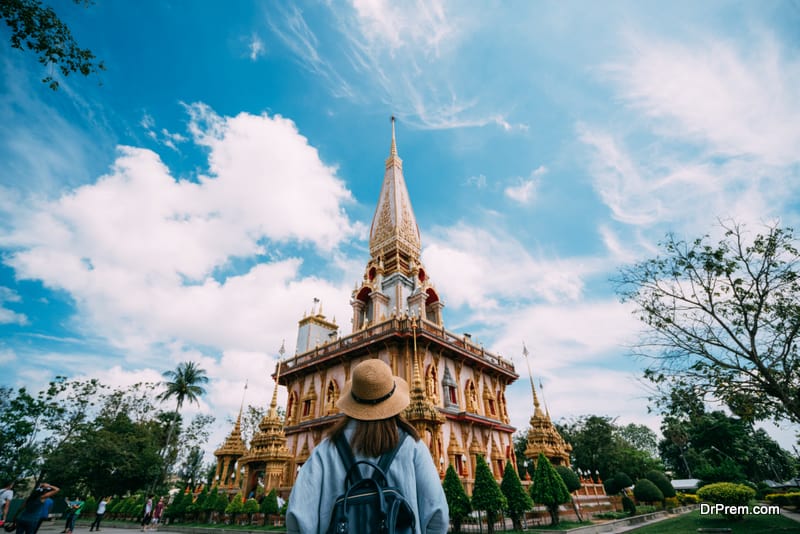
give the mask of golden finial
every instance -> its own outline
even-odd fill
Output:
[[[541,415],[541,411],[539,402],[536,391],[531,369],[528,356],[529,356],[528,349],[523,341],[523,354],[525,358],[529,373],[529,377],[530,381],[533,399],[535,410],[535,414]]]
[[[277,392],[279,381],[281,364],[282,362],[283,356],[285,353],[285,340],[283,340],[281,346],[279,350],[280,357],[277,364],[276,370],[276,374],[275,385],[273,390],[273,394],[270,406],[270,414],[273,415],[277,414]]]
[[[392,114],[391,118],[392,132],[392,136],[390,154],[391,157],[398,157],[396,145],[395,128],[395,118]]]

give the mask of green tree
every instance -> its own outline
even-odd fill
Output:
[[[469,498],[464,489],[463,485],[452,464],[448,466],[443,483],[443,487],[449,510],[450,518],[452,522],[455,534],[460,534],[462,521],[472,510]]]
[[[656,485],[662,493],[663,497],[662,501],[662,505],[665,505],[665,499],[675,497],[676,493],[670,481],[664,473],[659,471],[653,470],[646,473],[645,477]]]
[[[564,482],[550,462],[541,452],[538,458],[531,489],[531,496],[534,502],[543,505],[547,508],[551,518],[551,524],[556,525],[559,523],[559,506],[571,501],[571,496]]]
[[[614,495],[619,493],[624,489],[633,485],[633,481],[626,472],[617,472],[614,476],[604,480],[604,486],[605,490],[608,495]]]
[[[261,512],[268,515],[275,515],[279,513],[279,509],[276,490],[273,488],[262,500],[260,508]]]
[[[503,478],[500,485],[501,490],[506,499],[507,504],[505,509],[512,520],[514,530],[522,530],[521,515],[532,508],[533,503],[529,495],[525,490],[522,485],[516,470],[511,462],[507,462],[505,468]]]
[[[220,498],[218,487],[214,486],[209,492],[207,496],[202,505],[202,510],[205,515],[205,521],[210,523],[212,512],[216,511],[217,502]]]
[[[481,510],[486,513],[487,521],[487,530],[489,534],[494,534],[494,524],[498,517],[498,513],[504,509],[507,505],[505,497],[501,491],[488,466],[482,456],[477,456],[477,462],[475,480],[471,504],[474,510]]]
[[[570,494],[570,501],[578,521],[583,521],[578,507],[575,501],[573,493],[581,488],[582,486],[579,476],[569,467],[563,465],[554,466]]]
[[[0,443],[4,443],[0,450],[0,480],[15,480],[29,477],[38,473],[41,445],[38,440],[41,426],[40,422],[47,408],[45,403],[29,394],[25,387],[16,391],[3,385],[0,389]]]
[[[65,77],[72,73],[79,73],[86,76],[105,69],[103,62],[97,60],[94,54],[88,49],[80,48],[67,25],[60,19],[52,8],[43,6],[39,0],[1,0],[0,5],[0,18],[4,19],[11,32],[10,41],[13,48],[31,51],[37,55],[39,63],[45,66],[55,66]],[[51,74],[41,80],[55,90],[60,86]],[[91,0],[73,0],[77,4],[91,5]]]
[[[163,375],[167,380],[163,383],[165,390],[158,395],[158,399],[164,401],[174,398],[176,402],[176,414],[180,414],[181,409],[185,401],[199,404],[199,398],[207,392],[203,387],[208,381],[205,370],[199,367],[193,361],[179,363],[175,370],[164,371]],[[176,425],[173,420],[168,429],[165,450],[165,457]]]
[[[800,332],[800,257],[792,228],[769,226],[764,233],[750,237],[739,224],[723,224],[724,236],[718,240],[708,236],[685,242],[670,234],[661,245],[661,256],[621,269],[617,290],[624,302],[633,302],[638,308],[638,316],[647,325],[649,335],[639,348],[642,353],[655,358],[655,362],[644,375],[662,389],[661,396],[668,395],[672,385],[691,385],[708,392],[728,405],[733,413],[747,420],[787,418],[800,423],[800,356],[797,343]]]
[[[245,501],[242,506],[241,512],[247,514],[248,518],[248,523],[252,523],[252,514],[259,512],[259,504],[254,498],[250,498]]]
[[[638,501],[643,502],[650,503],[658,501],[663,501],[664,497],[660,489],[651,481],[645,478],[637,481],[633,491],[634,495]]]

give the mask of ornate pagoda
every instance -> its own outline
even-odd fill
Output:
[[[241,426],[242,409],[240,406],[240,411],[231,433],[226,439],[222,446],[214,452],[217,462],[215,476],[216,484],[220,490],[226,493],[235,493],[239,491],[239,481],[236,476],[238,470],[239,460],[247,451],[244,443],[242,439]]]
[[[468,334],[459,335],[446,330],[442,314],[444,305],[420,258],[421,238],[404,179],[402,162],[397,151],[394,120],[392,118],[392,137],[380,194],[370,230],[369,258],[362,278],[351,293],[352,333],[342,338],[335,320],[328,320],[317,305],[299,323],[296,354],[281,363],[279,383],[287,388],[286,420],[284,425],[287,466],[280,489],[289,490],[298,470],[325,435],[326,430],[339,418],[336,401],[354,366],[365,359],[378,358],[389,364],[395,374],[406,379],[411,386],[411,402],[404,415],[418,429],[443,477],[448,463],[453,465],[471,493],[478,454],[483,456],[490,465],[496,478],[501,479],[506,462],[515,460],[512,436],[515,428],[510,425],[505,396],[506,387],[519,378],[511,362],[473,342]],[[252,451],[242,461],[248,461]]]
[[[543,453],[553,466],[561,465],[570,467],[570,453],[573,447],[566,442],[557,430],[551,420],[548,410],[542,411],[537,394],[529,364],[528,365],[534,408],[534,412],[530,419],[530,428],[527,435],[527,446],[524,453],[525,457],[536,464],[539,454]],[[523,348],[523,352],[527,363],[528,353],[527,348]]]
[[[284,422],[277,409],[277,389],[280,378],[281,366],[279,362],[276,374],[276,383],[274,387],[269,410],[259,423],[259,430],[252,438],[249,449],[239,460],[239,464],[243,470],[242,485],[243,495],[248,496],[262,485],[266,494],[272,489],[280,489],[287,478],[287,471],[292,454],[287,447],[287,440],[284,430]],[[279,353],[283,356],[285,350],[282,344]]]

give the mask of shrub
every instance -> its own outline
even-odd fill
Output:
[[[664,473],[656,470],[652,470],[645,473],[645,478],[654,483],[661,491],[665,499],[668,498],[675,497],[676,493],[671,483]]]
[[[471,510],[470,500],[465,491],[463,485],[454,468],[451,463],[448,467],[443,483],[443,487],[446,499],[449,509],[450,518],[453,524],[453,532],[459,534],[462,520],[467,517]]]
[[[668,509],[676,508],[679,504],[678,498],[674,497],[668,497],[664,499],[664,507]]]
[[[273,515],[278,514],[279,509],[278,505],[276,489],[275,491],[274,487],[262,500],[260,508],[261,512],[268,515]]]
[[[259,503],[253,498],[248,498],[242,506],[242,513],[252,514],[259,512]]]
[[[225,509],[225,513],[231,514],[235,514],[243,512],[243,497],[241,494],[237,494],[227,505]]]
[[[700,499],[697,495],[689,493],[678,493],[677,496],[678,502],[682,505],[691,505],[700,503]]]
[[[555,467],[556,470],[561,477],[569,492],[571,493],[581,488],[581,484],[580,479],[575,471],[568,467],[561,465]]]
[[[551,524],[557,525],[559,521],[559,506],[570,501],[572,497],[562,479],[544,454],[540,453],[538,457],[533,483],[530,489],[532,498],[535,503],[542,504],[547,508],[551,518]]]
[[[721,482],[702,487],[698,492],[700,499],[716,504],[722,504],[726,506],[746,506],[750,500],[754,498],[756,493],[754,489],[742,484],[736,484],[728,482]],[[741,519],[745,516],[742,514],[735,513],[731,514],[725,514],[732,519]]]
[[[604,486],[605,490],[608,495],[614,495],[620,493],[625,488],[632,486],[633,482],[627,474],[623,472],[619,472],[612,477],[604,481]]]
[[[637,511],[636,506],[633,500],[629,496],[625,495],[622,498],[622,505],[623,509],[627,514],[631,516],[636,515]]]
[[[487,530],[489,534],[493,534],[494,530],[494,523],[499,512],[503,510],[507,505],[506,500],[494,478],[489,467],[486,463],[482,456],[477,456],[477,462],[475,480],[472,499],[472,507],[476,510],[482,510],[486,512],[488,525]]]
[[[633,491],[635,498],[640,502],[650,503],[663,500],[664,498],[663,493],[654,483],[648,479],[644,478],[637,481]]]
[[[769,494],[764,498],[771,503],[783,507],[792,506],[796,508],[800,508],[800,492],[791,492],[789,493]]]
[[[533,507],[533,503],[529,495],[525,490],[522,485],[516,470],[513,466],[511,462],[507,462],[505,468],[503,478],[500,485],[501,490],[506,499],[506,505],[505,509],[512,520],[513,530],[522,530],[522,526],[520,518],[523,513],[529,510]]]

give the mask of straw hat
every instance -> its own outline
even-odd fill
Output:
[[[353,370],[352,379],[346,382],[339,400],[335,403],[341,411],[354,419],[368,421],[387,419],[400,413],[409,403],[409,386],[405,380],[392,374],[390,367],[384,362],[378,359],[368,359],[358,364]]]

